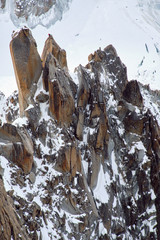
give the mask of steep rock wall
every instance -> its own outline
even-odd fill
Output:
[[[151,91],[146,87],[134,80],[128,81],[126,67],[121,61],[114,47],[110,45],[103,50],[98,50],[89,56],[89,62],[86,67],[80,66],[76,69],[76,75],[79,81],[78,87],[73,82],[66,68],[62,66],[56,51],[52,51],[53,39],[50,35],[48,40],[51,45],[46,43],[43,66],[43,73],[47,72],[45,84],[43,84],[41,77],[36,85],[37,90],[33,96],[34,104],[24,125],[33,141],[34,151],[34,160],[30,174],[26,175],[21,171],[6,164],[12,172],[11,176],[7,179],[4,169],[3,179],[12,187],[16,183],[17,189],[11,197],[16,205],[16,212],[20,216],[31,239],[59,239],[81,239],[86,240],[90,239],[103,240],[123,239],[127,240],[134,239],[159,239],[160,235],[159,214],[159,170],[160,152],[159,140],[160,136],[159,123],[160,117],[159,113],[160,105],[158,101],[159,93]],[[38,119],[33,115],[38,110],[39,114]],[[34,128],[32,126],[34,120]]]

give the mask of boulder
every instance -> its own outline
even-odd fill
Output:
[[[44,103],[48,101],[49,100],[49,96],[41,91],[36,97],[36,101],[39,103]]]
[[[140,90],[138,83],[136,80],[131,80],[133,81],[129,81],[126,86],[125,90],[123,92],[123,98],[128,102],[132,104],[137,106],[138,107],[142,107],[143,105],[143,100]]]
[[[18,87],[19,93],[19,97],[20,115],[23,116],[24,114],[24,110],[30,105],[28,104],[33,104],[33,97],[35,92],[37,88],[37,83],[40,77],[42,70],[42,66],[40,57],[37,51],[37,46],[35,41],[33,37],[32,36],[31,31],[27,28],[23,28],[18,32],[14,33],[12,37],[12,41],[10,43],[10,48],[12,59]]]

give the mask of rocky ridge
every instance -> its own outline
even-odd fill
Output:
[[[135,80],[128,81],[126,67],[121,61],[114,47],[110,45],[103,50],[99,49],[88,57],[89,61],[85,67],[79,65],[75,71],[75,76],[79,81],[78,87],[73,81],[68,71],[65,51],[60,48],[51,35],[47,38],[41,58],[36,49],[36,44],[29,29],[24,28],[14,34],[10,46],[11,52],[19,93],[19,102],[16,93],[8,99],[2,107],[0,135],[0,153],[1,165],[0,172],[3,179],[0,185],[3,190],[3,181],[8,195],[12,202],[11,208],[17,219],[17,229],[16,234],[11,230],[9,235],[3,239],[10,239],[11,234],[13,239],[24,239],[21,234],[23,225],[24,229],[25,239],[98,239],[123,239],[127,240],[134,239],[160,239],[159,176],[160,142],[160,109],[159,92],[152,92],[148,86],[144,86]],[[0,211],[0,216],[5,217],[3,207],[7,202],[6,192]],[[10,219],[9,223],[10,229],[14,228]],[[0,102],[4,101],[3,94]]]

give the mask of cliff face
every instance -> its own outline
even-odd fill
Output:
[[[89,61],[86,67],[80,66],[76,68],[75,76],[79,81],[78,86],[74,83],[68,71],[65,51],[60,48],[51,35],[50,35],[45,44],[44,50],[41,58],[43,67],[41,76],[35,81],[35,77],[26,80],[23,91],[19,92],[19,104],[24,96],[27,85],[26,107],[19,105],[21,116],[17,110],[18,103],[16,93],[7,100],[7,104],[3,106],[2,115],[3,119],[0,130],[0,141],[1,167],[0,172],[9,195],[12,200],[20,226],[24,226],[26,234],[26,239],[75,239],[80,240],[97,239],[126,239],[160,239],[160,209],[159,205],[160,199],[159,188],[160,140],[159,113],[160,103],[159,99],[160,93],[151,91],[148,86],[144,86],[135,80],[128,81],[126,67],[121,61],[112,45],[106,47],[102,52],[101,48],[89,56]],[[31,76],[29,66],[34,68],[35,61],[31,62],[35,54],[20,64],[14,64],[17,79],[23,82],[22,69],[27,76]],[[24,28],[19,33],[13,36],[12,43],[16,40],[20,43],[21,49],[26,48],[26,52],[32,54],[31,45],[25,45],[28,38],[33,40],[29,31],[21,38]],[[12,231],[10,232],[14,239],[22,239],[20,233],[16,234]],[[12,47],[11,53],[14,63],[17,49]],[[18,50],[19,57],[24,55],[24,51]],[[10,154],[4,154],[4,149],[10,149]]]

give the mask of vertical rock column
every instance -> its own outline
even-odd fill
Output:
[[[67,65],[66,54],[65,50],[61,49],[57,43],[55,41],[51,35],[50,34],[47,40],[46,40],[42,55],[43,73],[42,79],[43,81],[43,86],[46,91],[49,91],[49,107],[50,113],[60,126],[69,126],[71,123],[73,119],[73,115],[75,108],[74,99],[72,90],[73,90],[71,86],[76,89],[76,87],[74,83],[69,75]]]
[[[33,97],[37,87],[37,83],[40,77],[42,70],[42,66],[40,57],[37,51],[37,46],[35,41],[33,37],[32,36],[31,31],[27,28],[23,28],[18,32],[14,33],[13,36],[12,40],[10,43],[10,48],[13,64],[16,77],[17,85],[18,85],[19,95],[20,115],[22,116],[24,115],[24,111],[29,105],[33,103]]]

